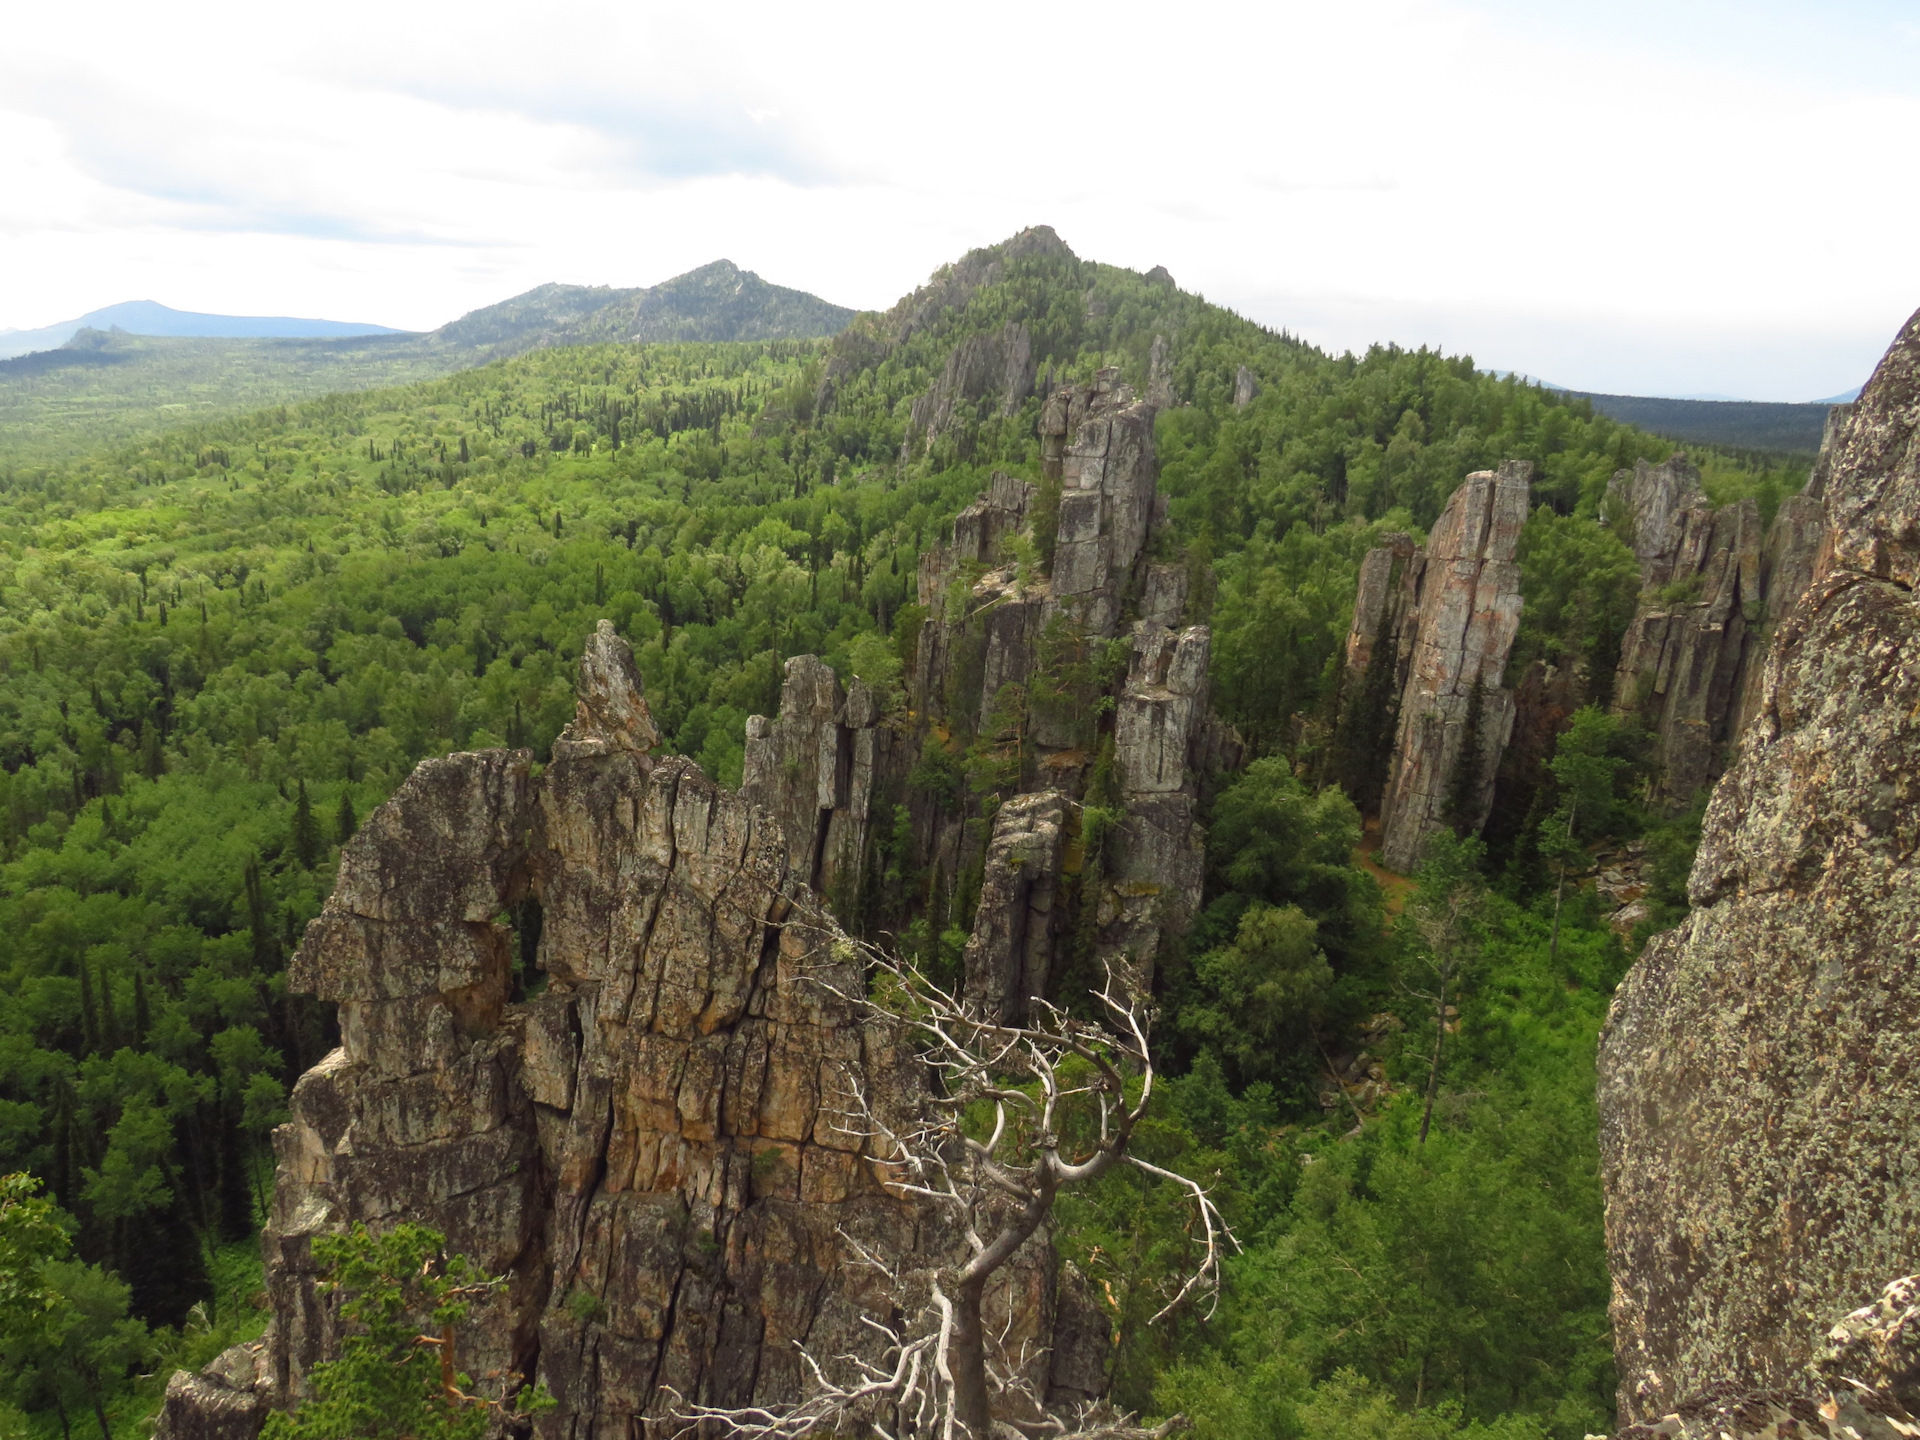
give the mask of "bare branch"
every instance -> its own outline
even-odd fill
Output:
[[[1007,1427],[1034,1440],[1160,1440],[1185,1426],[1179,1416],[1148,1429],[1103,1403],[1063,1412],[1044,1405],[1045,1352],[1015,1334],[1017,1317],[1010,1309],[997,1326],[986,1326],[981,1310],[988,1283],[1046,1224],[1061,1188],[1088,1182],[1123,1162],[1181,1187],[1194,1207],[1205,1251],[1155,1321],[1200,1293],[1217,1300],[1223,1246],[1238,1244],[1204,1186],[1132,1155],[1130,1143],[1153,1098],[1154,1074],[1142,996],[1111,966],[1096,999],[1108,1023],[1092,1023],[1040,998],[1029,999],[1025,1022],[1008,1024],[982,1015],[899,956],[844,936],[829,920],[811,919],[824,944],[803,978],[863,1020],[916,1042],[928,1081],[924,1091],[881,1106],[850,1066],[828,1113],[836,1131],[858,1142],[880,1170],[887,1193],[927,1204],[947,1216],[965,1261],[943,1268],[926,1259],[916,1271],[891,1263],[842,1230],[852,1262],[875,1271],[886,1287],[896,1322],[863,1317],[878,1351],[824,1363],[802,1349],[805,1398],[790,1406],[717,1407],[673,1397],[673,1414],[688,1426],[753,1440],[865,1435],[891,1440],[987,1440]]]

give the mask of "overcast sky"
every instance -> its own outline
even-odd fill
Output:
[[[882,307],[967,248],[1048,222],[1082,255],[1142,269],[1164,263],[1183,286],[1336,350],[1387,340],[1470,351],[1479,363],[1590,390],[1808,401],[1859,384],[1920,297],[1920,0],[1287,0],[1211,6],[845,3],[370,3],[30,5],[8,0],[0,59],[0,328],[42,326],[118,300],[149,298],[186,310],[309,315],[426,328],[545,281],[646,285],[719,257],[850,306]]]

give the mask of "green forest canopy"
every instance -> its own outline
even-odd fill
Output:
[[[1214,704],[1271,763],[1230,789],[1233,835],[1317,836],[1313,875],[1215,860],[1206,920],[1167,963],[1161,1039],[1180,1078],[1153,1142],[1173,1162],[1217,1170],[1248,1247],[1220,1322],[1158,1334],[1136,1324],[1154,1283],[1180,1256],[1179,1222],[1113,1187],[1079,1207],[1064,1242],[1112,1298],[1122,1399],[1149,1410],[1186,1406],[1208,1435],[1334,1435],[1332,1395],[1420,1415],[1435,1432],[1578,1435],[1609,1426],[1610,1383],[1591,1097],[1592,1040],[1625,957],[1616,939],[1577,904],[1554,961],[1524,864],[1481,907],[1457,1019],[1427,1017],[1403,998],[1422,946],[1348,858],[1360,821],[1343,797],[1319,794],[1294,716],[1326,717],[1359,560],[1383,531],[1427,527],[1464,474],[1513,457],[1534,461],[1536,513],[1521,554],[1529,611],[1521,654],[1605,666],[1631,605],[1631,562],[1594,515],[1611,472],[1669,447],[1562,397],[1427,350],[1329,356],[1142,275],[1080,261],[1055,243],[1008,251],[826,341],[557,347],[400,388],[324,397],[0,472],[0,1173],[31,1170],[74,1221],[77,1256],[119,1276],[143,1325],[187,1327],[259,1220],[266,1140],[291,1082],[333,1042],[330,1017],[284,987],[285,957],[330,887],[336,848],[423,756],[507,743],[544,752],[570,714],[572,661],[603,614],[631,641],[667,745],[738,784],[746,716],[773,711],[785,659],[815,652],[842,670],[882,639],[904,660],[917,619],[916,564],[998,467],[1037,479],[1036,398],[1001,416],[994,396],[904,464],[907,413],[960,339],[1019,320],[1056,381],[1114,363],[1142,386],[1153,336],[1169,337],[1177,405],[1157,422],[1170,551],[1213,578]],[[1379,1115],[1357,1131],[1314,1090],[1328,1054],[1364,1048],[1387,1078]],[[1458,1026],[1435,1136],[1416,1144],[1401,1100],[1437,1024]],[[1797,474],[1706,457],[1710,491],[1775,504]],[[127,1434],[153,1398],[149,1388],[114,1401]],[[1251,405],[1231,404],[1241,365],[1260,381]],[[42,1434],[50,1412],[15,1387]]]

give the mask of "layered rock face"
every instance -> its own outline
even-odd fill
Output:
[[[1531,466],[1510,461],[1495,471],[1475,473],[1454,493],[1422,550],[1400,535],[1365,557],[1346,655],[1350,683],[1365,672],[1378,645],[1388,646],[1399,700],[1397,730],[1381,815],[1383,864],[1404,872],[1416,868],[1429,835],[1452,819],[1472,830],[1486,822],[1496,770],[1513,721],[1513,694],[1503,684],[1505,666],[1519,625],[1520,601],[1516,548],[1528,513]],[[1463,814],[1448,817],[1449,797],[1465,795]]]
[[[973,419],[981,401],[992,399],[995,413],[1003,417],[1012,416],[1034,390],[1035,370],[1031,336],[1025,326],[1009,321],[999,333],[969,336],[952,350],[941,375],[930,390],[913,402],[902,454],[903,462],[924,451],[926,445],[964,421]]]
[[[1087,385],[1049,389],[1039,425],[1044,483],[1059,486],[1052,574],[1044,577],[1007,542],[1031,535],[1040,487],[1002,473],[956,520],[951,541],[921,557],[918,598],[928,608],[910,678],[910,717],[875,717],[856,683],[842,699],[831,670],[810,656],[791,661],[778,718],[750,720],[745,789],[781,821],[791,863],[839,904],[873,827],[876,803],[909,804],[915,855],[936,908],[973,869],[981,889],[966,954],[970,997],[1009,1020],[1060,977],[1070,911],[1092,919],[1078,925],[1096,969],[1112,962],[1145,981],[1164,931],[1188,922],[1200,900],[1204,853],[1196,816],[1199,774],[1240,764],[1238,739],[1207,709],[1208,628],[1182,625],[1189,577],[1182,566],[1147,559],[1153,530],[1164,519],[1152,434],[1154,407],[1104,369]],[[956,755],[967,737],[1000,737],[1018,774],[1013,795],[985,822],[961,805],[908,793],[907,772],[930,747]],[[1092,670],[1096,652],[1108,643],[1128,645],[1126,678],[1112,689],[1114,724],[1104,739],[1095,724],[1096,693],[1078,694],[1062,675]],[[1091,866],[1083,866],[1082,805],[1101,749],[1113,750],[1102,817],[1118,812]],[[1163,346],[1156,346],[1151,371],[1162,380],[1170,367]],[[820,777],[844,772],[855,778],[838,790]]]
[[[1761,527],[1757,508],[1750,499],[1716,510],[1702,490],[1698,473],[1681,454],[1657,467],[1641,460],[1633,472],[1619,472],[1609,487],[1607,510],[1622,526],[1640,564],[1642,596],[1625,635],[1615,683],[1615,709],[1643,716],[1653,737],[1659,793],[1682,804],[1716,776],[1736,709],[1751,630],[1762,618]]]
[[[294,960],[291,983],[338,1003],[344,1044],[301,1079],[275,1143],[279,1174],[264,1244],[274,1316],[268,1340],[170,1388],[164,1435],[247,1440],[267,1406],[297,1402],[339,1339],[335,1300],[318,1289],[311,1240],[359,1224],[424,1223],[508,1284],[464,1329],[459,1364],[495,1395],[521,1376],[547,1384],[559,1405],[536,1422],[548,1440],[677,1433],[671,1392],[714,1404],[780,1403],[800,1395],[799,1340],[823,1357],[875,1351],[864,1316],[890,1303],[854,1245],[910,1264],[945,1264],[953,1236],[910,1199],[888,1192],[868,1143],[840,1128],[841,1098],[856,1081],[886,1109],[912,1099],[926,1072],[888,1033],[858,1022],[831,991],[865,983],[807,888],[783,825],[765,808],[709,782],[690,761],[649,755],[652,733],[628,649],[603,621],[583,660],[580,711],[536,779],[526,751],[486,751],[425,762],[344,850],[338,885]],[[1049,1389],[1055,1304],[1052,1266],[1043,1239],[1019,1256],[996,1291],[994,1324],[1024,1341],[1037,1394]],[[512,935],[502,918],[529,896],[542,906],[539,993],[515,1000]],[[1084,1396],[1090,1340],[1081,1323],[1063,1348],[1062,1392]],[[838,690],[798,665],[788,687],[824,713]],[[825,759],[809,794],[824,794]]]
[[[1825,524],[1824,480],[1843,407],[1836,407],[1815,473],[1803,493],[1783,500],[1771,526],[1763,532],[1758,509],[1750,499],[1716,509],[1704,494],[1698,472],[1678,453],[1658,467],[1644,461],[1613,476],[1604,512],[1631,544],[1641,569],[1641,597],[1625,636],[1614,689],[1616,713],[1640,715],[1651,734],[1657,765],[1654,798],[1681,808],[1723,772],[1733,743],[1757,708],[1766,651],[1774,631],[1808,586]]]
[[[1623,1419],[1654,1420],[1712,1384],[1745,1389],[1790,1386],[1816,1352],[1825,1320],[1873,1297],[1890,1278],[1920,1270],[1920,1092],[1914,1069],[1920,1050],[1920,820],[1920,602],[1920,315],[1905,327],[1836,438],[1824,472],[1825,531],[1812,585],[1778,625],[1753,715],[1711,800],[1689,891],[1695,908],[1679,928],[1654,940],[1616,994],[1600,1047],[1600,1119]]]
[[[844,690],[830,666],[810,655],[787,661],[778,717],[751,717],[747,727],[742,793],[772,812],[786,838],[789,873],[845,906],[858,902],[877,788],[888,771],[895,736],[882,722],[879,704],[871,689],[857,678]]]

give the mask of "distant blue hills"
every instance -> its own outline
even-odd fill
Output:
[[[296,317],[236,316],[179,311],[149,299],[118,303],[54,325],[30,330],[0,330],[0,359],[65,346],[81,329],[119,330],[132,335],[201,338],[330,338],[413,333],[379,325]]]

